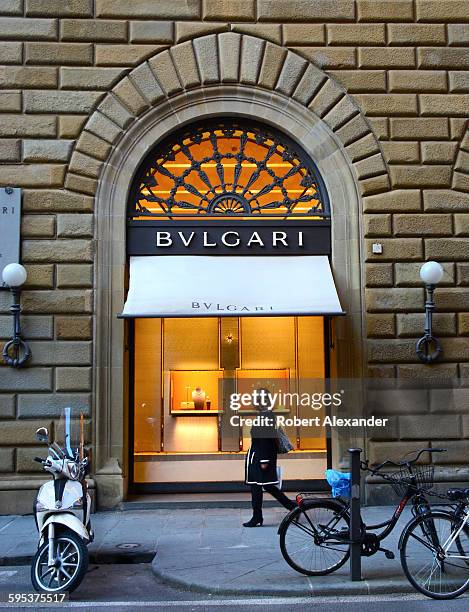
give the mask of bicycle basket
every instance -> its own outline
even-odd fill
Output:
[[[410,486],[412,488],[412,492],[423,491],[427,491],[432,488],[434,481],[434,466],[416,466],[414,465],[411,472],[407,466],[403,466],[396,472],[383,475],[384,478],[389,481],[395,492],[400,496],[404,496]]]
[[[337,496],[347,497],[351,496],[351,473],[344,473],[331,469],[329,469],[325,471],[326,480],[331,487],[333,497],[339,497]]]

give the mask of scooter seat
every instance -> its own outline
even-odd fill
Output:
[[[460,488],[455,488],[447,491],[447,496],[450,501],[458,501],[466,499],[469,499],[469,488],[462,489]]]

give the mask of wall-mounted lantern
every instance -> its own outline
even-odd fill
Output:
[[[13,337],[3,346],[3,360],[9,366],[17,368],[22,367],[28,360],[31,356],[31,351],[29,345],[21,338],[20,315],[21,310],[20,303],[21,286],[25,283],[27,277],[27,273],[25,269],[21,264],[15,263],[11,263],[4,267],[2,274],[3,282],[9,287],[13,297],[13,303],[9,310],[13,316]]]
[[[432,261],[428,261],[420,267],[420,275],[421,279],[425,284],[426,293],[425,310],[425,323],[424,336],[418,340],[416,347],[417,356],[424,364],[429,364],[437,360],[442,350],[439,340],[432,335],[432,316],[435,309],[435,303],[433,297],[435,286],[442,280],[444,273],[444,269],[438,262]]]

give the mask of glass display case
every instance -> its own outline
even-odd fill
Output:
[[[219,402],[219,386],[220,381],[223,377],[223,370],[169,370],[170,386],[170,397],[169,410],[171,415],[180,416],[186,415],[193,416],[207,416],[219,414],[223,409]]]

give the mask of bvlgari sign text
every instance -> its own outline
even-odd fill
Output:
[[[265,221],[261,220],[251,221],[235,221],[220,219],[220,221],[178,221],[174,220],[135,222],[130,222],[128,229],[128,254],[133,256],[142,255],[231,255],[315,255],[330,253],[330,225],[328,221],[309,221],[291,220]]]

